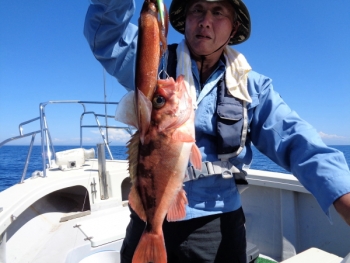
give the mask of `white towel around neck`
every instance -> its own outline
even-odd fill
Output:
[[[231,94],[234,97],[250,103],[252,101],[247,89],[247,80],[249,71],[251,71],[251,68],[246,59],[243,55],[230,47],[226,46],[224,50],[224,54],[226,62],[226,69],[225,80],[226,86]],[[197,108],[196,97],[196,91],[194,83],[193,76],[191,68],[191,60],[190,53],[184,39],[179,44],[177,48],[177,61],[178,59],[176,70],[177,76],[181,75],[185,75],[185,83],[191,92],[195,108]]]

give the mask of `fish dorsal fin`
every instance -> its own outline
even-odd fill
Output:
[[[199,149],[196,144],[193,144],[191,149],[190,160],[191,164],[193,165],[195,169],[200,170],[202,170],[202,157]]]
[[[130,91],[125,95],[123,97],[118,104],[115,115],[115,120],[116,120],[123,123],[128,124],[138,129],[138,120],[136,112],[135,103],[135,95],[134,91]]]
[[[131,137],[131,138],[127,144],[128,152],[127,150],[129,165],[129,172],[131,180],[131,181],[133,184],[136,178],[138,161],[139,149],[139,142],[140,140],[139,131],[136,131]]]
[[[186,215],[186,204],[188,204],[188,202],[185,191],[182,188],[178,193],[175,199],[172,203],[168,211],[167,216],[167,221],[171,222],[173,221],[177,221],[183,219]]]

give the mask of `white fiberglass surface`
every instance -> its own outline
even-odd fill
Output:
[[[120,263],[120,256],[118,251],[102,251],[89,256],[80,261],[79,263],[94,263],[98,262],[109,263]]]

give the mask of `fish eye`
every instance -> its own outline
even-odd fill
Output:
[[[160,95],[156,95],[153,99],[152,103],[154,108],[158,109],[162,108],[165,104],[166,101],[164,97]]]

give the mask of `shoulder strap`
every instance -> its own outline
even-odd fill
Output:
[[[217,146],[218,158],[222,161],[228,161],[230,158],[235,157],[243,150],[247,136],[248,125],[247,110],[247,106],[245,101],[239,99],[232,96],[229,92],[224,81],[225,76],[219,81],[217,89],[217,116],[218,114],[217,123]]]

